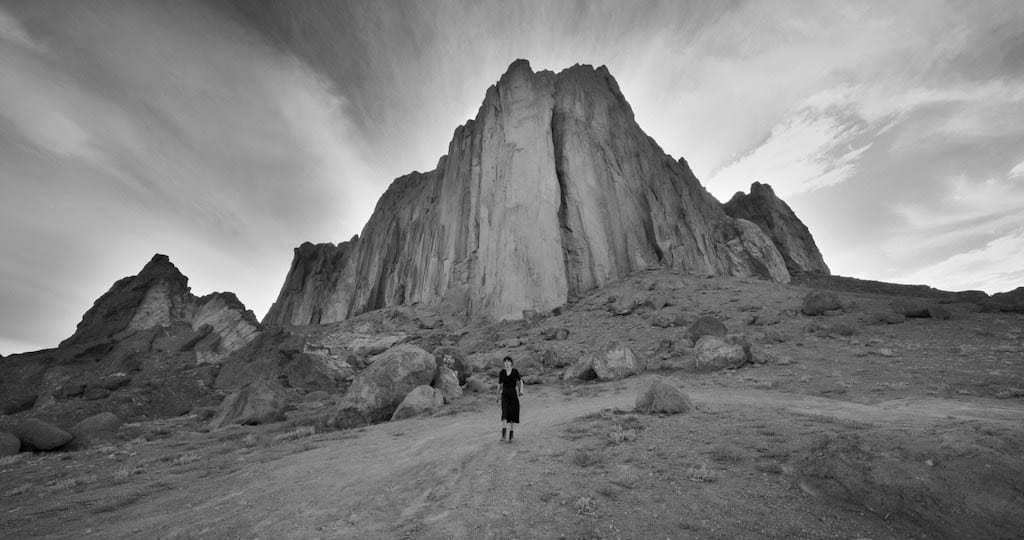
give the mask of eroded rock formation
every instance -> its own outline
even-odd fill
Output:
[[[814,273],[828,275],[830,271],[824,261],[809,230],[786,203],[776,196],[770,185],[754,182],[751,186],[749,195],[738,191],[724,206],[725,213],[735,218],[746,220],[755,224],[767,233],[785,261],[788,271],[792,274]]]
[[[256,317],[231,293],[213,293],[199,298],[190,293],[187,280],[165,255],[157,254],[147,263],[139,274],[118,280],[84,315],[74,334],[54,349],[12,356],[3,360],[3,376],[0,380],[0,413],[11,414],[29,410],[74,419],[111,409],[127,420],[145,416],[170,416],[186,412],[199,401],[214,399],[211,390],[217,364],[255,338],[260,327]]]
[[[632,110],[606,68],[576,65],[561,72],[533,71],[527,61],[517,60],[488,92],[475,118],[456,129],[448,151],[433,171],[412,173],[393,181],[360,236],[341,244],[300,245],[279,296],[263,322],[274,325],[327,323],[386,306],[421,302],[454,313],[498,319],[519,319],[525,310],[546,311],[577,295],[640,269],[661,266],[695,273],[762,277],[787,283],[790,275],[775,243],[753,222],[729,217],[720,204],[699,183],[684,160],[673,159],[637,126]]]

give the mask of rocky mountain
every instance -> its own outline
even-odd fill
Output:
[[[785,261],[787,269],[791,274],[812,273],[828,275],[830,272],[819,251],[809,230],[786,203],[776,196],[770,185],[754,182],[751,186],[749,195],[738,191],[724,206],[725,213],[734,218],[747,220],[754,223],[767,233]]]
[[[271,326],[333,322],[385,306],[420,303],[471,317],[517,319],[527,310],[547,311],[583,293],[641,269],[663,267],[699,274],[760,277],[787,283],[791,271],[816,271],[820,259],[794,257],[790,269],[774,238],[752,221],[731,217],[701,185],[683,159],[673,159],[639,128],[629,105],[606,68],[577,65],[559,72],[533,71],[526,60],[516,60],[488,91],[475,118],[456,129],[448,152],[431,172],[415,172],[395,180],[381,199],[361,235],[340,244],[304,244],[298,248],[278,298],[263,321]],[[783,238],[782,246],[803,244]]]
[[[85,313],[74,334],[56,348],[7,357],[3,361],[3,376],[0,380],[0,413],[7,414],[30,409],[40,413],[70,411],[79,416],[101,410],[117,410],[123,417],[162,416],[188,411],[200,398],[209,397],[218,362],[255,339],[260,326],[255,316],[231,293],[214,293],[200,297],[191,294],[187,280],[164,254],[153,257],[138,274],[119,280]]]

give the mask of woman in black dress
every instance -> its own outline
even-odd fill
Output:
[[[504,441],[506,437],[506,429],[508,437],[510,443],[514,437],[513,424],[519,424],[519,412],[520,406],[518,397],[523,395],[523,384],[519,372],[513,368],[513,360],[506,356],[503,360],[504,367],[498,376],[500,394],[498,400],[501,405],[501,420],[502,424],[501,437]]]

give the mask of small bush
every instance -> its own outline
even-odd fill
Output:
[[[577,514],[582,515],[595,515],[596,511],[596,504],[593,498],[589,497],[579,497],[574,503],[574,508]]]
[[[572,453],[572,462],[579,467],[589,467],[603,463],[603,458],[599,453],[582,449],[578,449]]]

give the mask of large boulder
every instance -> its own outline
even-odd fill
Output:
[[[407,394],[396,409],[391,418],[392,421],[419,416],[432,413],[444,405],[444,397],[441,391],[435,388],[424,385],[415,388]]]
[[[613,344],[601,354],[594,358],[591,365],[594,372],[599,380],[616,380],[631,376],[643,371],[643,366],[634,353],[629,347]]]
[[[444,399],[444,403],[450,403],[462,396],[463,391],[460,385],[455,371],[445,366],[439,366],[435,377],[431,385],[440,391]]]
[[[829,291],[812,291],[803,298],[801,306],[801,311],[804,315],[813,316],[822,315],[829,311],[838,310],[842,308],[842,304],[838,295]]]
[[[8,456],[16,454],[20,451],[21,442],[19,438],[11,433],[0,431],[0,457]]]
[[[111,440],[115,439],[122,424],[121,420],[116,414],[109,412],[102,412],[84,419],[76,424],[70,431],[74,438],[73,443],[75,447],[80,448],[88,446],[98,441]]]
[[[742,343],[730,342],[718,336],[707,335],[698,340],[694,348],[695,354],[694,367],[695,371],[714,371],[740,367],[748,362],[750,357],[749,348],[745,348]]]
[[[375,423],[388,420],[408,393],[418,386],[429,385],[436,372],[436,363],[433,355],[418,347],[408,344],[402,344],[392,348],[376,357],[373,363],[356,377],[345,396],[342,408],[345,412],[344,418],[353,417],[357,411],[367,423]],[[345,421],[337,427],[352,427],[344,425],[350,421]]]
[[[635,411],[643,413],[652,414],[656,413],[669,414],[676,414],[689,412],[692,408],[692,404],[688,396],[680,389],[663,377],[651,377],[639,390],[635,404]]]
[[[584,355],[567,367],[563,373],[562,379],[567,381],[574,380],[594,380],[598,377],[593,367],[594,358],[588,355]]]
[[[728,331],[724,323],[713,317],[707,316],[702,316],[692,323],[688,328],[685,335],[690,339],[692,343],[696,343],[700,338],[706,335],[724,337]]]
[[[71,441],[73,437],[70,433],[51,424],[35,418],[29,418],[21,422],[15,429],[15,435],[28,450],[49,451],[59,449]]]
[[[237,391],[229,395],[222,403],[217,414],[211,422],[211,427],[218,428],[233,424],[253,425],[277,422],[285,419],[285,401],[284,390],[278,384],[263,380],[258,380],[246,385]]]

